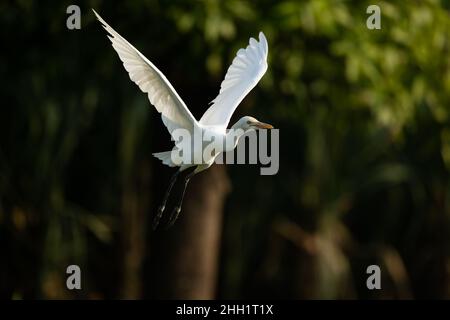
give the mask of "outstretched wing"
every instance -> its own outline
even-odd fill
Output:
[[[222,83],[219,95],[212,101],[212,105],[204,114],[200,120],[200,124],[207,125],[227,126],[230,120],[232,115],[237,107],[247,94],[252,90],[262,77],[267,69],[268,44],[264,35],[261,31],[259,34],[259,42],[252,38],[250,38],[248,46],[244,49],[240,49],[237,54],[227,72],[225,78]]]
[[[119,56],[132,81],[136,83],[143,92],[147,94],[150,101],[161,115],[163,122],[168,129],[170,134],[177,128],[183,128],[191,130],[198,124],[196,120],[183,101],[161,71],[160,71],[142,54],[132,45],[112,28],[93,10],[98,19],[102,24],[105,30],[109,33],[108,37]]]

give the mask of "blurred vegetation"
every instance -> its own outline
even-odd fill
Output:
[[[222,79],[237,50],[247,44],[248,38],[263,30],[269,41],[269,70],[257,87],[249,94],[234,117],[253,115],[280,128],[280,172],[274,176],[259,176],[258,166],[228,166],[232,188],[225,209],[217,298],[271,297],[292,298],[450,298],[450,36],[449,2],[445,1],[380,1],[382,30],[367,30],[366,25],[368,1],[311,0],[307,1],[132,1],[115,4],[105,1],[78,1],[82,11],[82,30],[68,30],[65,23],[69,1],[54,2],[22,1],[0,3],[0,34],[3,41],[0,69],[2,100],[0,119],[0,269],[0,295],[4,298],[117,298],[121,274],[119,263],[123,258],[120,251],[122,192],[129,187],[150,183],[148,194],[134,194],[149,200],[148,218],[154,214],[171,171],[150,155],[167,149],[171,142],[157,114],[137,87],[132,84],[90,8],[94,8],[116,29],[162,70],[198,119],[218,92]],[[75,296],[65,289],[65,267],[76,262],[83,270],[83,292]],[[383,290],[373,292],[366,289],[366,267],[371,264],[381,265]],[[144,282],[144,298],[151,290],[151,284]],[[145,267],[153,260],[147,257]]]

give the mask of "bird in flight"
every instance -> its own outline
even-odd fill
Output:
[[[172,151],[161,152],[152,154],[166,165],[179,168],[172,177],[167,190],[153,222],[153,229],[158,225],[164,211],[170,193],[179,174],[184,171],[189,172],[184,179],[184,187],[180,197],[169,218],[169,226],[173,224],[178,217],[187,185],[192,176],[210,167],[220,153],[233,150],[236,146],[240,137],[250,130],[259,129],[273,129],[271,125],[259,121],[253,117],[244,116],[232,126],[231,130],[227,130],[230,119],[237,107],[244,98],[256,85],[265,73],[267,68],[268,43],[263,33],[259,32],[259,42],[251,37],[247,47],[238,51],[221,84],[219,95],[212,102],[199,121],[197,121],[173,87],[161,71],[131,44],[104,21],[96,11],[92,9],[98,19],[108,33],[108,37],[133,82],[137,84],[142,91],[147,94],[150,102],[161,115],[164,124],[175,142],[180,131],[194,134],[199,133],[203,136],[213,136],[224,141],[233,141],[229,143],[223,143],[209,154],[203,154],[206,144],[202,141],[200,148],[183,149],[183,160],[174,157],[180,150],[180,146],[176,144]],[[201,161],[192,161],[192,158],[198,159],[200,157]]]

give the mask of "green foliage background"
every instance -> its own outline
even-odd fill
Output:
[[[0,115],[0,248],[3,253],[0,264],[0,296],[10,298],[37,298],[68,297],[64,287],[64,266],[75,260],[85,267],[86,287],[83,298],[116,297],[119,270],[112,261],[120,261],[117,249],[120,230],[120,192],[128,183],[138,183],[146,171],[155,191],[161,188],[161,165],[150,153],[166,150],[170,138],[144,95],[132,84],[90,9],[95,8],[106,20],[162,70],[198,119],[218,92],[219,84],[238,49],[246,45],[249,37],[263,30],[269,40],[269,69],[259,85],[248,95],[235,116],[252,115],[280,129],[280,172],[275,176],[260,176],[256,166],[232,166],[228,168],[233,187],[226,206],[217,297],[229,298],[262,297],[316,298],[450,298],[450,117],[450,31],[449,2],[434,0],[412,1],[377,1],[382,13],[382,30],[368,30],[366,25],[368,1],[146,1],[112,3],[105,1],[78,1],[82,11],[82,30],[72,32],[66,28],[66,9],[72,2],[17,1],[0,3],[0,34],[3,41],[0,68],[2,101]],[[383,271],[383,291],[370,293],[365,286],[367,264],[379,264]],[[155,207],[160,198],[157,193],[147,195]]]

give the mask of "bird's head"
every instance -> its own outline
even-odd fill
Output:
[[[235,129],[239,128],[245,130],[243,131],[247,131],[251,129],[271,129],[275,128],[272,125],[262,122],[259,121],[253,117],[249,116],[244,116],[233,126]]]

